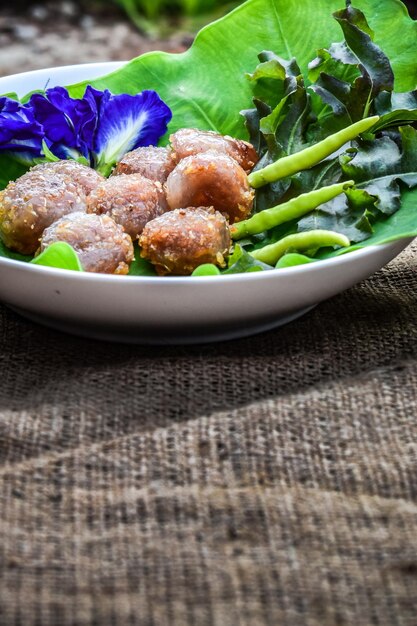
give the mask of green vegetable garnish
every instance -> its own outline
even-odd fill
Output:
[[[342,10],[341,0],[249,0],[226,17],[203,29],[190,50],[181,56],[156,53],[143,55],[109,76],[90,82],[94,88],[134,94],[146,89],[156,90],[174,111],[170,132],[183,128],[207,129],[251,141],[262,157],[249,179],[257,186],[254,216],[232,227],[232,235],[241,245],[235,245],[226,273],[273,270],[277,250],[288,257],[300,249],[317,259],[362,247],[417,235],[417,26],[399,0],[355,0],[357,9],[348,1]],[[354,180],[355,186],[302,211],[303,196]],[[0,188],[23,173],[21,166],[4,154],[0,158]],[[297,247],[318,231],[335,232],[339,243],[308,242],[308,248]],[[151,275],[153,269],[135,262],[130,273]],[[72,96],[81,97],[87,86],[85,82],[68,88]],[[0,255],[30,260],[4,249],[0,242]],[[168,144],[168,135],[161,143]]]
[[[68,243],[62,242],[56,242],[47,247],[45,250],[31,261],[32,264],[40,265],[75,271],[84,271],[75,250]]]
[[[199,266],[193,271],[192,276],[214,276],[222,274],[216,265],[207,263],[209,264],[203,264]]]
[[[308,264],[315,262],[315,260],[305,255],[298,253],[287,253],[279,259],[275,266],[277,270],[278,269]]]
[[[280,258],[289,250],[305,251],[331,247],[348,247],[350,243],[349,239],[341,234],[330,231],[320,230],[315,230],[307,232],[289,235],[273,244],[261,248],[250,253],[255,259],[264,263],[271,265],[275,265]]]
[[[266,209],[256,214],[247,220],[232,225],[230,229],[233,239],[240,239],[249,235],[257,234],[289,221],[300,218],[322,204],[331,200],[349,188],[354,185],[354,181],[345,181],[347,182],[324,187],[296,197],[287,202],[270,209]]]
[[[370,130],[381,119],[377,116],[373,116],[359,121],[331,135],[320,142],[293,154],[282,158],[260,170],[253,172],[248,178],[249,183],[252,187],[257,188],[262,186],[311,168],[335,152],[362,133]]]

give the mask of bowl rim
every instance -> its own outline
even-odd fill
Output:
[[[92,272],[83,272],[33,264],[0,256],[0,266],[8,267],[30,272],[35,275],[39,274],[56,278],[69,279],[91,282],[97,282],[109,284],[120,284],[174,285],[181,286],[205,283],[216,284],[227,284],[231,282],[246,282],[270,280],[278,280],[285,277],[311,273],[319,271],[324,271],[329,267],[345,266],[355,262],[359,258],[365,259],[391,247],[394,248],[402,240],[404,248],[414,239],[410,237],[382,244],[373,245],[348,252],[336,256],[306,264],[284,268],[256,272],[214,275],[210,276],[152,276],[103,274]]]
[[[40,77],[44,74],[48,74],[50,72],[60,72],[65,73],[80,67],[83,70],[98,70],[102,68],[106,69],[107,68],[111,71],[116,70],[130,62],[130,60],[120,61],[110,61],[86,62],[84,63],[61,65],[19,72],[12,74],[0,76],[0,86],[3,81],[16,78],[23,79],[27,76],[36,77]],[[107,75],[104,73],[103,77]]]

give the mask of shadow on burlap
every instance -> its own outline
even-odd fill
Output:
[[[191,348],[132,347],[86,341],[37,327],[1,307],[0,317],[0,626],[372,626],[417,626],[417,246],[364,283],[323,304],[302,319],[283,328],[245,340]]]

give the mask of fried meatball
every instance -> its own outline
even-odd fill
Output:
[[[93,169],[74,160],[62,160],[60,161],[40,164],[32,168],[32,171],[38,171],[42,173],[51,171],[68,177],[81,187],[86,195],[87,195],[96,187],[105,180],[103,176]]]
[[[161,184],[150,180],[139,174],[122,174],[108,179],[91,192],[87,199],[88,213],[107,214],[124,227],[125,231],[135,240],[141,233],[146,223],[163,213],[167,209],[165,198]]]
[[[228,255],[231,242],[227,221],[222,215],[211,207],[207,208],[195,208],[179,209],[169,212],[153,220],[147,224],[139,240],[141,248],[141,256],[151,262],[155,267],[158,274],[190,275],[200,264],[212,263],[221,267],[225,265],[225,259]]]
[[[187,157],[181,161],[169,176],[165,185],[168,204],[171,209],[196,206],[212,206],[228,217],[231,223],[240,221],[249,216],[253,206],[254,192],[249,186],[245,172],[230,156],[207,152]]]
[[[52,168],[42,168],[34,167],[14,182],[10,183],[0,194],[0,236],[6,246],[22,254],[33,254],[39,246],[39,239],[45,228],[64,215],[77,211],[86,211],[86,195],[79,185],[68,176],[56,171]]]
[[[225,154],[235,159],[246,172],[250,172],[259,160],[256,150],[250,143],[227,136],[223,136],[212,131],[203,131],[195,129],[183,129],[178,131],[170,137],[171,143],[177,159],[179,161],[188,156],[209,151]]]
[[[77,212],[61,218],[55,222],[45,230],[40,241],[39,253],[55,242],[65,242],[71,245],[77,253],[84,270],[88,272],[94,272],[110,274],[128,274],[129,266],[134,257],[133,243],[129,235],[125,233],[123,227],[119,225],[112,219],[105,215],[101,216]]]
[[[129,174],[139,173],[149,179],[163,183],[174,168],[176,164],[171,148],[157,147],[149,146],[151,147],[140,147],[124,155],[122,159],[117,164],[112,175]]]

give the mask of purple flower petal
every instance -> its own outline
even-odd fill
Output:
[[[0,151],[17,153],[20,161],[30,162],[42,155],[42,145],[43,131],[42,127],[35,119],[31,108],[17,101],[7,97],[0,97]]]
[[[86,97],[95,101],[97,106],[98,116],[94,145],[95,160],[97,168],[105,173],[127,152],[141,146],[156,145],[161,137],[165,134],[168,124],[172,117],[172,112],[155,91],[146,91],[134,96],[125,94],[121,95],[112,95],[108,91],[98,92],[90,87],[86,91]]]
[[[67,90],[61,86],[46,90],[45,94],[33,94],[28,104],[33,110],[36,120],[43,125],[45,135],[45,141],[51,151],[61,158],[82,156],[88,158],[93,139],[96,121],[96,112],[92,109],[88,99],[74,99],[70,97]]]
[[[161,136],[165,133],[172,114],[169,108],[154,91],[145,91],[135,96],[129,95],[113,95],[108,90],[100,91],[88,86],[82,99],[71,98],[67,90],[61,86],[49,89],[43,94],[37,93],[32,95],[28,104],[24,105],[9,98],[0,98],[0,150],[12,150],[29,162],[39,158],[48,159],[53,158],[85,160],[105,174],[109,173],[113,165],[127,152],[139,146],[156,145]]]

